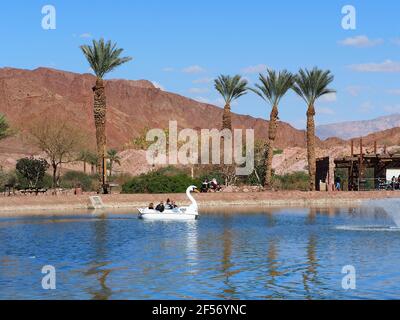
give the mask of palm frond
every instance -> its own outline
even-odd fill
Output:
[[[105,42],[103,38],[98,41],[93,39],[92,45],[83,45],[80,47],[88,62],[97,77],[102,78],[117,67],[133,59],[130,57],[120,57],[123,51],[121,48],[117,48],[117,44],[110,41]]]
[[[281,71],[277,73],[276,71],[269,69],[267,71],[267,76],[260,74],[259,78],[261,85],[256,83],[255,88],[248,88],[252,91],[258,95],[263,99],[269,102],[273,106],[277,106],[282,98],[287,92],[293,86],[295,78],[291,73],[286,70]]]
[[[324,71],[319,69],[315,67],[311,70],[306,70],[300,69],[296,77],[295,82],[293,89],[296,93],[310,105],[314,104],[317,99],[324,95],[337,92],[334,90],[327,87],[334,81],[334,77],[329,70]]]
[[[214,81],[215,85],[215,88],[221,95],[225,101],[226,104],[230,104],[234,100],[239,98],[247,93],[247,86],[248,82],[239,75],[236,75],[232,77],[227,75],[221,75]]]

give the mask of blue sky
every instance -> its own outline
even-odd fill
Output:
[[[393,0],[371,1],[336,1],[250,0],[243,2],[228,0],[212,1],[206,0],[198,1],[158,0],[136,1],[129,0],[97,1],[54,0],[42,1],[13,0],[1,3],[0,18],[2,45],[0,52],[0,66],[32,69],[42,66],[83,73],[88,72],[88,66],[79,49],[79,45],[90,42],[92,38],[104,37],[116,41],[135,60],[110,74],[109,78],[147,79],[155,82],[168,91],[215,104],[222,104],[211,80],[220,74],[243,74],[252,84],[258,80],[258,72],[266,68],[285,69],[295,72],[301,67],[318,67],[331,70],[336,77],[332,86],[338,93],[319,102],[317,106],[317,125],[339,121],[369,119],[379,116],[400,112],[400,28],[398,22],[400,15],[400,2]],[[305,124],[305,104],[291,92],[282,101],[280,107],[280,119],[302,129]],[[269,117],[269,106],[254,94],[248,94],[232,106],[235,112],[265,118]],[[55,5],[57,16],[56,30],[44,30],[41,26],[43,5]],[[356,30],[343,30],[342,25],[342,7],[349,4],[355,6],[357,22]]]

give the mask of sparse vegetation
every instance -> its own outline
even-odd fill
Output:
[[[4,115],[0,114],[0,140],[7,138],[11,133],[10,127]]]
[[[86,139],[83,133],[74,125],[65,121],[65,119],[59,119],[55,117],[46,117],[33,120],[28,131],[29,135],[28,137],[39,149],[45,153],[52,168],[53,172],[53,188],[59,185],[60,176],[58,170],[60,165],[63,164],[72,162],[79,158],[79,153],[84,147]]]

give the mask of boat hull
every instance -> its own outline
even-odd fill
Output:
[[[193,220],[191,221],[198,219],[198,214],[196,213],[186,213],[179,211],[174,211],[170,210],[163,212],[162,213],[154,210],[142,209],[138,209],[139,211],[139,218],[145,220],[155,220],[164,221],[168,220],[177,221],[188,221]]]

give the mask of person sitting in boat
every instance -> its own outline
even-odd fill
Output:
[[[152,203],[150,203],[148,209],[150,210],[154,210],[154,204]]]
[[[171,206],[172,206],[172,210],[173,209],[179,208],[178,207],[175,202],[176,201],[172,201]]]
[[[163,200],[162,202],[161,200],[160,204],[158,204],[155,210],[160,212],[164,212],[165,208]]]
[[[173,209],[173,207],[170,199],[168,198],[166,202],[165,209],[169,210]]]
[[[201,191],[203,193],[207,193],[209,189],[209,182],[207,178],[206,178],[202,184]]]
[[[217,178],[213,178],[213,180],[211,182],[211,188],[214,192],[221,191],[221,188],[216,179]]]

